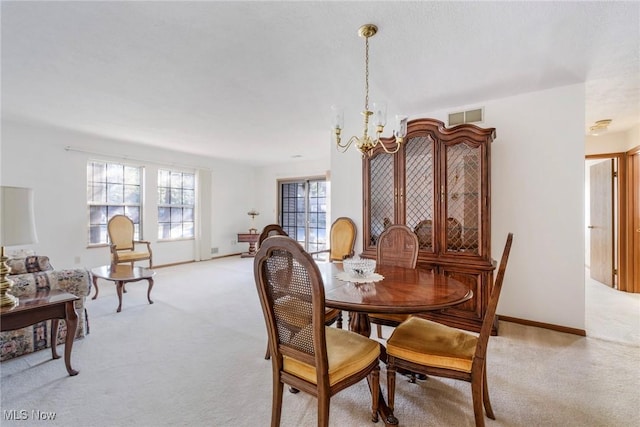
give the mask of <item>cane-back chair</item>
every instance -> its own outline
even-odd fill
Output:
[[[320,271],[311,256],[295,240],[282,236],[274,236],[265,240],[254,260],[254,276],[269,336],[273,376],[273,387],[271,427],[277,427],[280,423],[284,384],[318,397],[318,426],[328,426],[331,396],[344,389],[366,378],[369,380],[372,399],[371,417],[374,422],[378,421],[379,369],[380,346],[377,342],[350,331],[325,326],[325,303],[324,286]],[[284,297],[288,304],[278,304]]]
[[[259,237],[259,247],[268,237],[275,236],[289,236],[279,224],[270,224],[265,226]],[[342,328],[343,325],[342,310],[326,307],[325,324],[328,326],[337,323],[337,328]],[[270,353],[268,345],[264,357],[268,361],[270,358]],[[281,303],[286,305],[286,300],[282,300]]]
[[[258,246],[260,246],[266,238],[276,235],[289,236],[279,224],[270,224],[265,226],[260,235],[258,242]]]
[[[416,268],[419,246],[419,241],[417,235],[409,228],[403,225],[392,225],[382,232],[378,241],[377,248],[377,265],[389,265],[407,268]],[[382,338],[382,325],[395,327],[408,318],[409,314],[400,314],[370,313],[369,316],[370,322],[376,324],[378,338]]]
[[[514,234],[509,233],[506,242],[479,336],[418,317],[411,317],[396,328],[387,342],[387,370],[388,404],[392,412],[394,407],[395,383],[396,369],[401,368],[417,373],[463,380],[471,383],[473,405],[476,427],[484,426],[483,405],[487,416],[492,419],[496,419],[490,403],[487,384],[486,365],[486,355],[488,342],[493,324]]]

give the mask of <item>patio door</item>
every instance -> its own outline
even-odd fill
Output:
[[[327,234],[327,203],[328,199],[326,178],[322,177],[296,180],[279,180],[279,218],[280,224],[287,234],[299,242],[306,251],[311,253],[324,250],[328,247]]]

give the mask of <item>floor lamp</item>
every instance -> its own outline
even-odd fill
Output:
[[[10,269],[5,262],[9,259],[5,254],[5,246],[13,246],[37,243],[37,238],[35,224],[33,202],[33,190],[29,188],[1,186],[0,191],[0,301],[0,306],[5,307],[17,305],[18,299],[9,293],[13,284],[6,276],[10,273]]]

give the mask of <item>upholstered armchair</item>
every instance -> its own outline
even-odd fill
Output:
[[[133,262],[149,260],[149,268],[152,268],[152,254],[150,241],[134,240],[134,224],[132,220],[124,215],[115,215],[108,221],[108,231],[110,242],[110,247],[112,262],[114,264],[129,263],[133,266]]]
[[[89,333],[89,324],[87,312],[85,308],[85,298],[90,294],[91,280],[89,270],[82,268],[76,269],[54,270],[47,256],[29,256],[22,258],[8,259],[7,264],[11,270],[7,278],[13,281],[12,294],[17,297],[35,295],[38,291],[59,289],[81,298],[74,303],[78,316],[78,328],[74,331],[76,339],[82,338]],[[0,360],[4,361],[25,354],[51,347],[50,336],[51,320],[46,320],[22,329],[0,332]],[[63,344],[67,333],[65,323],[63,319],[59,323],[57,338],[57,344]]]

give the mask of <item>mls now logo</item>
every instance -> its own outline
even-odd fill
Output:
[[[29,419],[29,412],[26,410],[3,410],[3,419],[6,420],[25,420]]]
[[[56,412],[46,412],[38,410],[32,410],[31,417],[35,420],[54,420],[56,416]]]

